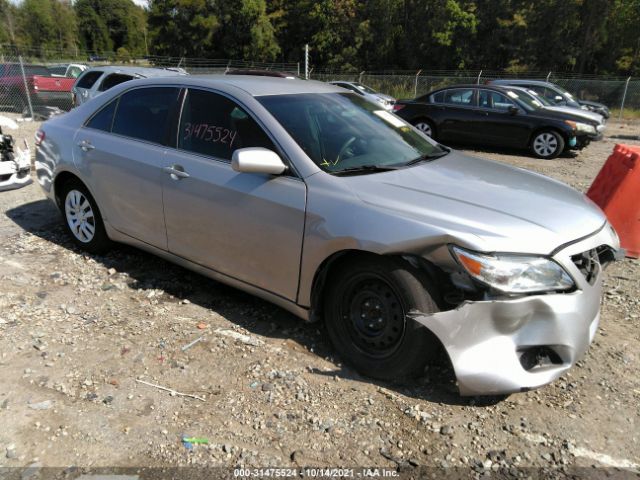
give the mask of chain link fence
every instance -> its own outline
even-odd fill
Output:
[[[238,69],[273,70],[304,76],[305,67],[299,63],[272,63],[222,59],[146,56],[142,58],[121,58],[115,53],[98,55],[88,52],[36,48],[26,49],[0,44],[0,111],[13,111],[30,118],[45,118],[72,108],[72,88],[76,78],[84,68],[107,65],[115,65],[168,68],[181,68],[192,74],[222,74]],[[422,70],[415,72],[398,71],[384,72],[355,72],[325,71],[311,69],[310,78],[322,81],[341,80],[358,81],[397,98],[411,98],[425,94],[434,89],[455,84],[474,84],[500,78],[528,78],[551,81],[563,87],[580,99],[603,103],[612,109],[614,117],[627,118],[640,118],[640,78],[607,77],[555,72],[522,72],[517,75],[498,71]]]
[[[602,77],[591,75],[578,76],[574,74],[550,72],[528,72],[517,75],[502,72],[482,71],[420,71],[411,73],[403,72],[360,72],[348,73],[317,71],[312,70],[310,78],[322,81],[357,81],[396,98],[413,98],[427,93],[435,89],[457,84],[476,84],[502,78],[524,78],[549,81],[557,84],[575,95],[578,99],[600,102],[612,109],[615,117],[629,118],[633,117],[640,118],[640,78]]]

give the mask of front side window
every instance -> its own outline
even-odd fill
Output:
[[[446,91],[444,98],[444,103],[452,105],[461,106],[473,106],[473,97],[474,89],[452,89]]]
[[[178,148],[182,150],[226,160],[231,160],[233,152],[237,149],[251,147],[261,147],[276,151],[272,142],[264,131],[248,113],[234,101],[222,95],[202,90],[193,89],[188,91],[184,104],[179,127]]]
[[[514,103],[504,95],[498,92],[494,91],[484,90],[480,90],[478,99],[480,108],[486,108],[494,110],[503,111],[507,111],[509,107],[514,106]]]
[[[113,133],[145,141],[166,145],[169,131],[170,115],[176,105],[180,89],[173,87],[152,87],[132,90],[127,92],[120,97],[112,128]]]
[[[88,71],[79,79],[76,85],[77,88],[89,89],[92,88],[96,81],[102,76],[103,72],[101,71]]]
[[[373,103],[350,93],[342,93],[314,94],[300,94],[278,95],[258,97],[258,101],[270,112],[309,157],[324,171],[335,173],[365,166],[370,167],[399,167],[423,158],[440,156],[446,152],[432,142],[424,135],[418,132],[403,120]]]

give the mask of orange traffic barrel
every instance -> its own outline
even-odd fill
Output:
[[[618,144],[601,169],[586,195],[597,204],[605,213],[609,221],[616,230],[620,238],[621,247],[625,249],[628,257],[638,258],[640,254],[640,146],[631,146]]]

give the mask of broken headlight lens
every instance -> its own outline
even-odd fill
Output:
[[[466,250],[453,245],[452,249],[457,259],[471,277],[491,287],[506,293],[526,293],[550,291],[561,291],[570,289],[574,287],[574,282],[567,272],[555,261],[542,257],[500,254],[490,255]]]

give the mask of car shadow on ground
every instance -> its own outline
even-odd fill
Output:
[[[322,323],[308,324],[280,308],[249,294],[210,279],[130,246],[116,244],[111,251],[103,255],[93,255],[79,250],[67,235],[59,211],[46,199],[21,205],[6,212],[7,217],[24,230],[76,253],[88,256],[106,267],[128,275],[128,287],[132,289],[155,289],[165,291],[166,297],[162,300],[170,302],[188,301],[217,313],[239,326],[257,335],[297,342],[308,351],[331,362],[337,367],[333,370],[310,369],[311,373],[329,378],[338,377],[371,384],[424,401],[454,405],[466,405],[489,406],[501,402],[506,396],[461,397],[458,393],[452,368],[444,352],[433,366],[427,368],[424,375],[409,385],[377,381],[360,375],[355,371],[342,364],[330,344]]]

